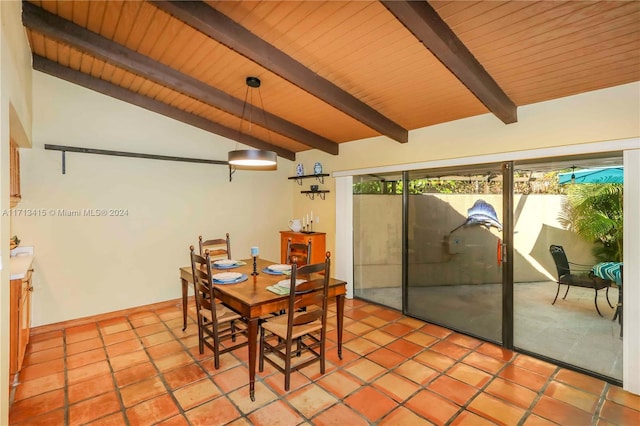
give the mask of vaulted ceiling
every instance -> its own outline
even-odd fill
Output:
[[[407,143],[409,130],[487,113],[506,126],[517,121],[517,107],[640,80],[640,1],[305,1],[32,1],[23,3],[23,18],[33,55],[35,69],[257,148],[273,149],[283,158],[295,159],[295,153],[313,148],[337,155],[341,143],[384,134],[399,143]],[[247,87],[246,80],[251,75],[262,80],[259,89]]]

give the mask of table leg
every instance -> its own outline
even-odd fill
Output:
[[[343,327],[344,305],[344,295],[336,295],[337,309],[337,327],[338,349],[338,353],[339,359],[342,359],[342,349]]]
[[[182,331],[185,331],[187,327],[187,319],[188,287],[188,283],[186,279],[181,278],[182,290],[182,297],[183,319],[183,327]]]
[[[251,401],[255,401],[255,372],[256,368],[257,348],[258,320],[258,318],[248,320],[248,337],[249,359],[249,382],[250,388],[249,393]]]

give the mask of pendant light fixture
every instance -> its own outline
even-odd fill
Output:
[[[272,151],[256,149],[248,149],[246,150],[233,150],[228,153],[228,162],[230,166],[250,167],[262,168],[270,166],[275,166],[277,163],[277,154]],[[247,107],[249,92],[252,88],[257,88],[264,120],[266,124],[266,117],[259,88],[261,83],[258,77],[246,77],[246,84],[247,86],[240,125],[239,134],[239,140],[241,139],[242,131],[242,122],[245,118]],[[247,120],[249,124],[249,131],[251,128],[251,114],[249,114]],[[251,102],[248,107],[253,108],[253,104]]]

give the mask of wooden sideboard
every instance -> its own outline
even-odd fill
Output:
[[[281,237],[281,263],[287,263],[286,255],[287,253],[287,242],[290,237],[292,242],[305,244],[311,239],[311,259],[310,263],[321,263],[325,261],[326,245],[326,233],[317,232],[307,233],[288,231],[280,231]]]

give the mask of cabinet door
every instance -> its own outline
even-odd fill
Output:
[[[17,371],[20,371],[26,350],[27,345],[29,341],[31,318],[31,293],[33,289],[31,275],[31,271],[29,271],[22,282],[22,294],[20,303],[19,316],[18,346],[17,361]]]

